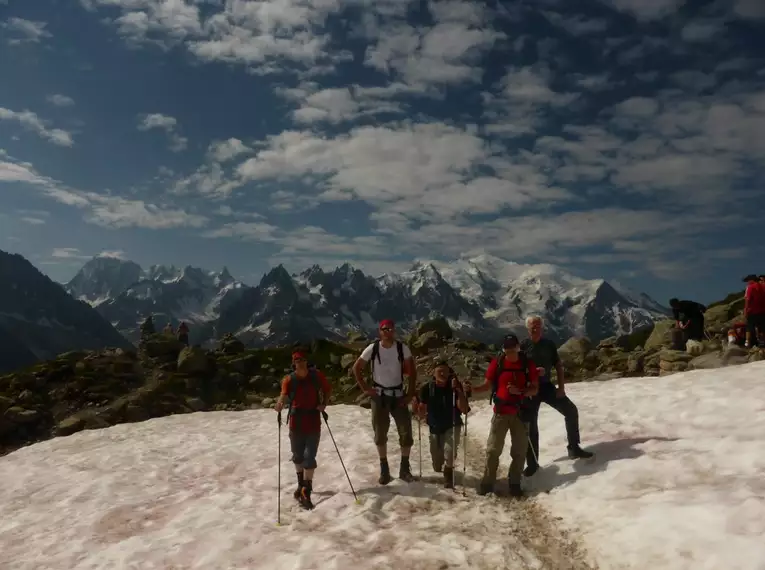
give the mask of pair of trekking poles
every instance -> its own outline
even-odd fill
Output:
[[[281,434],[282,422],[281,411],[277,412],[278,432],[278,472],[277,476],[278,480],[277,503],[277,525],[281,525],[281,439]],[[328,413],[322,409],[321,414],[323,419],[329,433],[353,495],[355,502],[359,502],[355,491],[344,463],[340,452],[328,422]]]
[[[452,393],[453,403],[452,412],[452,442],[451,449],[452,455],[451,459],[452,471],[451,478],[452,488],[456,489],[456,484],[454,470],[456,459],[456,422],[458,414],[457,399],[458,401],[457,392],[453,388]],[[467,444],[468,412],[466,411],[465,416],[463,444],[463,496],[466,496],[466,471],[467,465],[466,452]],[[419,462],[419,478],[422,479],[422,422],[418,411],[417,415],[418,425],[418,440]]]

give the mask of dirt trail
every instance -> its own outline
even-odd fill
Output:
[[[508,531],[536,556],[543,564],[542,568],[553,570],[597,570],[597,566],[588,561],[586,551],[577,538],[561,527],[556,519],[532,497],[520,501],[503,497],[490,499],[503,505],[513,516],[514,526]],[[479,478],[483,472],[485,453],[485,443],[470,435],[467,440],[467,455],[468,473]],[[501,462],[498,474],[507,473],[508,466]],[[468,495],[477,493],[468,486],[467,491]],[[460,479],[457,490],[461,492],[462,488]],[[505,445],[509,445],[509,438]]]

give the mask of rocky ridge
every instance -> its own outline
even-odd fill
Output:
[[[248,348],[236,336],[226,335],[214,349],[182,345],[175,337],[159,333],[142,339],[137,351],[122,348],[71,352],[0,377],[0,454],[51,437],[67,435],[83,429],[101,428],[119,423],[141,421],[170,414],[271,407],[278,396],[280,379],[290,371],[291,344],[264,348]],[[613,380],[620,377],[668,375],[686,370],[720,367],[765,359],[765,351],[723,346],[722,340],[731,323],[739,319],[740,298],[710,308],[707,314],[707,330],[712,337],[693,353],[671,349],[670,341],[671,320],[665,320],[629,335],[609,338],[595,344],[585,337],[571,338],[559,348],[568,382]],[[434,360],[446,358],[460,378],[479,383],[498,347],[478,341],[456,338],[446,318],[423,320],[405,340],[415,356],[421,382],[431,375]],[[350,368],[370,340],[361,332],[351,332],[342,343],[318,338],[304,347],[312,361],[325,373],[334,387],[332,403],[353,403],[368,407],[369,399],[360,394]]]

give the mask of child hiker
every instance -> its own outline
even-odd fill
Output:
[[[437,473],[443,471],[445,488],[453,488],[454,484],[453,469],[460,438],[460,429],[463,424],[461,414],[469,412],[467,399],[461,384],[446,361],[436,361],[433,377],[427,384],[423,385],[418,396],[417,411],[421,419],[427,419],[430,433],[429,439],[433,468]]]

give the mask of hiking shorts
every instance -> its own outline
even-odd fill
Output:
[[[747,325],[747,330],[752,335],[752,340],[756,345],[757,341],[757,333],[765,334],[765,314],[751,314],[746,317]]]
[[[492,417],[486,448],[487,452],[483,478],[483,483],[491,485],[496,481],[496,476],[499,465],[500,457],[503,451],[507,434],[511,435],[511,462],[508,475],[511,484],[520,484],[528,446],[528,429],[525,423],[515,414],[500,415],[495,413]]]
[[[386,445],[390,426],[390,417],[392,416],[395,422],[399,437],[399,443],[400,447],[405,448],[412,447],[414,442],[412,432],[412,420],[410,411],[408,406],[404,404],[404,398],[382,398],[379,396],[374,396],[371,400],[372,423],[374,434],[374,441],[377,446]]]
[[[295,431],[290,431],[289,436],[292,455],[292,462],[298,465],[302,465],[303,469],[315,469],[317,466],[316,458],[318,451],[321,436],[320,432],[310,433],[302,433]]]

